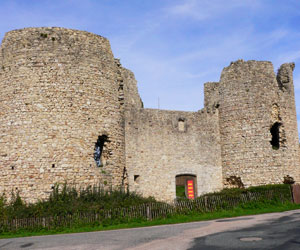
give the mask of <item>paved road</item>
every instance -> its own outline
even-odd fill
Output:
[[[210,250],[214,249],[218,250],[223,249],[292,249],[300,249],[300,209],[288,212],[259,215],[217,220],[205,222],[199,222],[134,229],[117,230],[111,231],[71,234],[8,239],[0,240],[0,250],[13,249],[50,249],[48,250],[65,249],[69,250],[86,249],[90,250],[99,249],[132,249],[136,250],[149,249],[161,249],[165,250],[174,249],[201,249]]]

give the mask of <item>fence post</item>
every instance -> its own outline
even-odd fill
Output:
[[[151,220],[151,216],[150,207],[148,203],[146,208],[147,216],[147,220]]]
[[[205,205],[205,209],[206,213],[208,210],[207,198],[205,195],[204,200],[205,204],[204,202]]]
[[[295,202],[294,193],[294,184],[290,184],[290,190],[291,202],[293,203],[297,203]]]

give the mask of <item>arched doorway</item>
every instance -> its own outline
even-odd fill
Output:
[[[175,180],[176,178],[175,184],[176,182],[176,198],[181,199],[179,198],[184,198],[193,199],[197,197],[197,180],[196,175],[186,174],[182,174],[180,175],[176,175]]]

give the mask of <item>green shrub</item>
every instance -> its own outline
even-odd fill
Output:
[[[176,186],[176,197],[181,198],[185,198],[186,197],[185,194],[185,186]]]
[[[152,197],[144,198],[133,192],[126,191],[122,189],[105,189],[101,186],[97,186],[78,189],[65,185],[55,185],[50,197],[46,200],[41,200],[33,204],[27,204],[20,198],[19,193],[13,193],[9,203],[5,200],[4,195],[0,196],[0,232],[12,232],[15,230],[23,230],[14,227],[14,222],[10,227],[5,224],[3,219],[11,220],[18,218],[42,218],[48,221],[46,227],[41,224],[37,224],[37,226],[29,226],[26,230],[38,231],[45,230],[54,230],[59,231],[69,228],[100,225],[104,227],[126,223],[147,221],[145,213],[135,214],[131,219],[129,214],[124,213],[124,209],[139,206],[145,210],[145,204],[152,203],[150,207],[153,214],[158,214],[162,208],[168,211],[166,214],[160,214],[161,218],[167,218],[179,216],[194,216],[202,214],[208,214],[216,212],[239,210],[255,211],[260,209],[264,209],[281,206],[285,204],[291,205],[291,191],[289,185],[270,185],[257,187],[253,187],[246,189],[226,189],[219,192],[208,194],[198,197],[195,201],[186,199],[178,200],[179,205],[162,204],[163,206]],[[98,219],[90,220],[88,218],[95,218],[96,214]]]
[[[236,197],[242,195],[240,194],[255,193],[260,193],[262,194],[268,192],[274,192],[274,194],[278,193],[279,194],[284,194],[285,197],[290,197],[291,195],[290,185],[286,184],[275,184],[273,185],[253,186],[254,187],[244,188],[239,188],[223,189],[223,190],[219,192],[209,193],[202,196],[200,197],[219,196]]]
[[[93,213],[98,212],[104,209],[113,209],[122,207],[124,208],[147,203],[156,203],[155,199],[151,197],[145,198],[133,192],[125,191],[121,189],[110,189],[106,190],[99,186],[89,187],[78,190],[76,188],[65,185],[56,185],[50,195],[49,199],[44,200],[40,200],[36,203],[32,204],[26,204],[21,198],[18,193],[12,193],[11,201],[8,205],[3,197],[5,196],[0,197],[0,219],[11,218],[47,217],[56,216],[65,216],[80,213]]]
[[[0,218],[3,218],[5,216],[6,204],[6,200],[4,194],[0,196]]]

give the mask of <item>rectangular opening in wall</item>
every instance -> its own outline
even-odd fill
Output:
[[[139,183],[140,179],[140,175],[134,175],[134,181],[135,183]]]
[[[185,174],[181,174],[183,175],[178,175],[175,177],[176,189],[176,198],[179,199],[183,198],[194,199],[197,195],[196,175]]]
[[[178,121],[178,131],[183,132],[185,132],[185,120],[183,118],[179,118]]]
[[[280,129],[281,123],[277,122],[275,122],[270,129],[270,132],[272,136],[272,138],[270,142],[272,146],[272,147],[274,150],[278,150],[280,146]]]
[[[108,141],[108,137],[105,135],[100,135],[102,136],[98,136],[97,142],[95,143],[94,154],[94,159],[98,167],[103,167],[104,160],[103,157],[103,151],[105,146]]]

